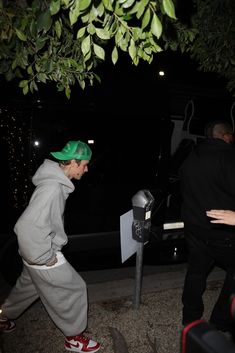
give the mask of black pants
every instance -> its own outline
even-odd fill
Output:
[[[235,293],[235,228],[234,232],[217,230],[205,230],[198,227],[185,227],[185,237],[188,249],[188,269],[186,274],[182,297],[183,307],[183,317],[182,322],[184,325],[195,320],[202,318],[204,310],[203,298],[202,297],[206,287],[208,275],[214,265],[222,267],[226,272],[225,280],[218,299],[211,314],[210,321],[219,329],[229,330],[233,329],[234,323],[230,313],[230,296]]]

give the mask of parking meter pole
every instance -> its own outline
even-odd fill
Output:
[[[139,309],[141,298],[142,279],[143,269],[143,253],[144,243],[137,243],[136,261],[136,265],[135,284],[135,289],[133,305],[134,309],[137,310]]]
[[[142,279],[143,254],[144,244],[148,241],[149,237],[150,230],[151,224],[151,213],[154,202],[154,198],[153,197],[149,190],[141,190],[135,194],[132,198],[133,214],[132,231],[132,235],[133,239],[137,241],[136,260],[136,280],[134,300],[134,308],[138,310],[140,303]]]

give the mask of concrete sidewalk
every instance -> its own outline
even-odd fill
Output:
[[[112,300],[125,297],[135,296],[136,280],[136,271],[135,267],[131,267],[127,268],[84,272],[80,272],[81,275],[87,283],[89,298],[90,302],[96,302],[104,300]],[[183,285],[187,264],[182,264],[169,265],[155,266],[143,266],[143,273],[141,290],[141,294],[161,291],[169,289],[181,288]],[[224,279],[225,274],[224,271],[216,267],[211,273],[208,278],[208,282],[220,280]]]

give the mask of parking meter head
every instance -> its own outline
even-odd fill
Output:
[[[132,233],[133,239],[134,239],[140,242],[145,242],[149,239],[149,235],[151,226],[151,212],[153,207],[154,201],[154,199],[152,195],[149,190],[140,190],[132,197],[133,215]]]
[[[139,190],[132,198],[132,202],[134,217],[134,219],[137,219],[142,221],[146,219],[146,214],[148,212],[152,213],[151,212],[153,207],[154,202],[154,198],[150,192],[149,190]],[[149,218],[148,216],[147,214],[147,216]]]

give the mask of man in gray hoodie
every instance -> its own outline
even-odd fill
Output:
[[[63,216],[66,200],[70,193],[74,191],[74,184],[70,181],[74,179],[79,180],[88,169],[88,165],[92,154],[90,147],[85,143],[80,141],[69,141],[61,151],[51,153],[55,160],[46,159],[38,169],[32,179],[36,187],[31,198],[28,206],[18,220],[14,228],[18,240],[19,250],[23,263],[22,273],[1,308],[0,321],[0,332],[11,332],[16,328],[13,320],[19,317],[36,299],[40,298],[46,310],[57,327],[61,330],[65,337],[65,346],[67,350],[81,353],[88,352],[93,353],[99,350],[100,344],[82,334],[87,327],[87,295],[86,284],[81,277],[67,261],[60,250],[67,243],[68,239],[64,231]]]

